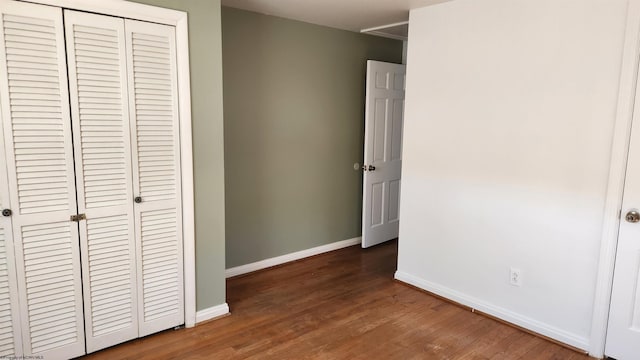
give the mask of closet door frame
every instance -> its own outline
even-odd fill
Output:
[[[83,11],[169,25],[176,27],[176,54],[178,85],[178,93],[180,137],[182,208],[184,275],[184,289],[185,327],[193,327],[196,323],[196,292],[195,259],[194,190],[193,168],[190,81],[187,13],[123,0],[28,0],[28,2],[65,8],[72,10]],[[227,311],[215,315],[225,315]]]

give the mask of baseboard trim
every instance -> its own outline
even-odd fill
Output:
[[[488,303],[476,298],[435,283],[425,280],[401,271],[396,271],[395,275],[395,279],[445,298],[459,304],[470,308],[525,329],[568,345],[574,348],[582,350],[586,353],[589,346],[589,339],[566,331],[550,325],[497,306]]]
[[[229,311],[229,307],[227,303],[222,304],[218,305],[201,310],[196,312],[196,324],[206,321],[221,317],[230,313]]]
[[[361,243],[361,237],[354,238],[328,244],[276,257],[263,260],[248,264],[226,269],[225,274],[227,278],[245,274],[256,271],[312,256],[332,251],[351,246]]]

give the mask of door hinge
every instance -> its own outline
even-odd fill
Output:
[[[86,220],[86,214],[77,214],[79,215],[74,215],[70,216],[70,221],[74,222],[78,222],[82,220]]]

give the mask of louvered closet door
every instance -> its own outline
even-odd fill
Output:
[[[86,215],[86,221],[80,221],[80,242],[81,246],[87,351],[91,352],[132,339],[138,336],[136,269],[130,138],[124,27],[124,19],[65,10],[65,23],[72,119],[74,138],[77,192],[79,212]]]
[[[129,76],[129,93],[133,140],[134,196],[140,197],[141,202],[134,205],[135,213],[137,240],[140,337],[184,323],[183,266],[179,136],[175,45],[175,29],[169,26],[125,20]]]
[[[25,355],[42,355],[47,359],[75,357],[84,353],[83,311],[77,223],[70,222],[70,215],[77,213],[65,55],[62,12],[59,8],[16,2],[1,1],[2,21],[0,35],[1,52],[0,71],[2,76],[0,91],[11,206],[13,211],[12,222],[15,247],[24,350]]]
[[[14,255],[11,216],[0,216],[0,358],[8,358],[12,356],[22,356],[21,330],[19,314],[17,282],[16,279]],[[0,210],[11,209],[9,198],[9,188],[6,173],[5,155],[2,122],[0,122]]]

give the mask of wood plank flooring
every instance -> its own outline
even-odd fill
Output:
[[[364,250],[355,246],[251,274],[230,279],[227,284],[227,296],[232,315],[187,329],[171,330],[130,342],[89,355],[87,359],[358,359],[591,359],[584,355],[465,309],[393,280],[397,255],[396,241]]]

